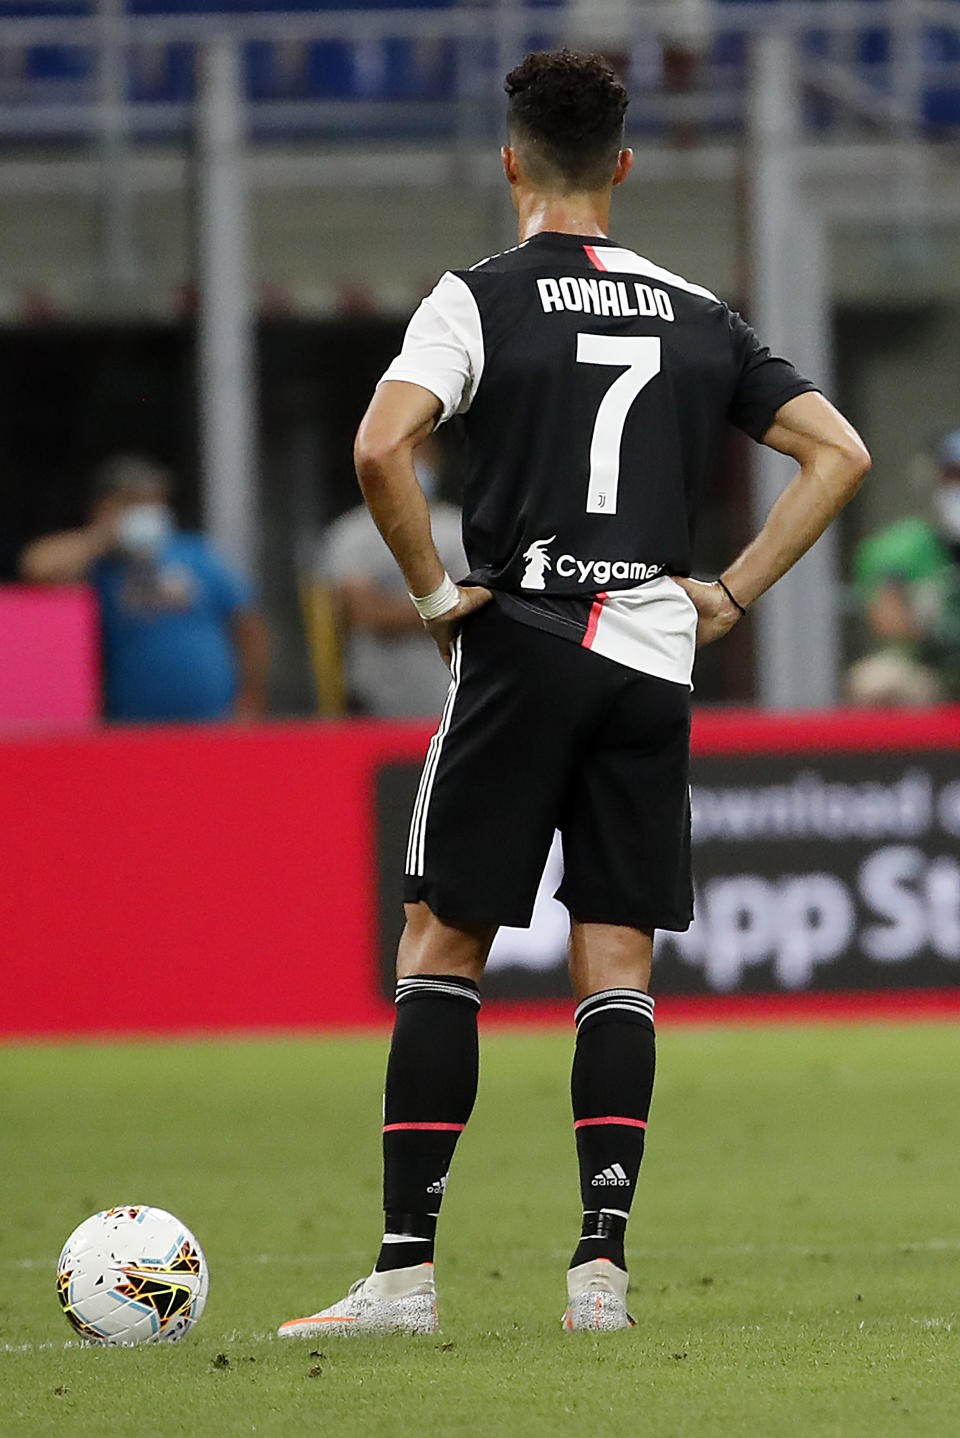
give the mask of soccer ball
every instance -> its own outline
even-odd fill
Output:
[[[177,1341],[186,1335],[203,1313],[210,1281],[205,1257],[195,1237],[176,1217],[162,1209],[143,1205],[114,1207],[91,1216],[77,1227],[64,1244],[57,1267],[57,1293],[66,1316],[85,1341],[96,1344],[122,1346],[158,1341]]]

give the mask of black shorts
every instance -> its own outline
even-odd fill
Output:
[[[438,917],[454,923],[527,926],[555,829],[562,831],[565,876],[556,896],[577,921],[685,931],[692,918],[688,790],[689,690],[685,686],[633,671],[574,643],[506,617],[494,601],[467,620],[454,647],[451,684],[440,725],[429,746],[412,817],[407,851],[404,896],[407,902],[424,901]]]

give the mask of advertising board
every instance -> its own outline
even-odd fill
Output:
[[[0,741],[4,823],[0,831],[0,932],[4,936],[0,1038],[385,1029],[393,1018],[393,952],[402,917],[401,873],[410,802],[432,727],[425,723],[355,722],[114,728],[12,737]],[[693,739],[697,920],[687,935],[659,935],[654,988],[664,1022],[748,1022],[953,1016],[960,1011],[960,709],[925,713],[768,716],[752,713],[696,714]],[[500,932],[484,989],[484,1023],[570,1023],[571,1007],[563,963],[567,915],[552,899],[561,855],[555,850],[531,929]]]
[[[837,991],[951,986],[960,982],[960,765],[955,751],[794,753],[776,752],[693,757],[692,786],[695,921],[686,933],[660,932],[656,938],[655,990],[659,994],[689,995]],[[491,998],[561,998],[569,993],[565,962],[567,915],[553,896],[563,874],[560,837],[554,841],[529,930],[501,930],[491,954],[485,988]],[[406,822],[418,775],[417,765],[395,764],[380,769],[377,792],[381,967],[385,992],[392,984]]]

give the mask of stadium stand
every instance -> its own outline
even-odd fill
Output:
[[[225,22],[243,39],[244,79],[254,138],[349,132],[357,138],[401,138],[426,131],[439,138],[457,133],[457,105],[471,105],[490,91],[498,64],[497,34],[505,19],[521,28],[526,48],[552,44],[563,38],[565,7],[561,0],[529,0],[521,6],[457,5],[451,0],[345,0],[126,0],[118,22],[124,27],[123,62],[132,129],[140,136],[166,137],[183,130],[195,94],[196,49],[212,23]],[[94,131],[99,88],[98,50],[107,22],[95,0],[15,0],[0,7],[0,132],[11,138],[72,138]],[[894,31],[904,22],[884,0],[852,0],[863,12],[863,27],[833,26],[829,6],[810,7],[819,13],[802,32],[802,50],[811,64],[838,65],[881,100],[912,84],[911,105],[917,127],[936,133],[960,127],[960,27],[923,21],[919,26],[919,82],[898,69]],[[720,134],[742,129],[749,31],[784,0],[713,0],[716,31],[698,72],[698,107],[707,130]],[[850,121],[848,115],[813,85],[805,119],[812,130],[832,132]],[[634,129],[660,132],[667,121],[650,97],[639,96],[631,112]]]

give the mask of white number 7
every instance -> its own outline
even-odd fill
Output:
[[[617,509],[621,440],[629,409],[640,392],[661,370],[661,342],[659,337],[578,333],[576,362],[589,364],[626,367],[625,373],[617,377],[603,396],[597,411],[590,448],[590,470],[586,506],[586,513],[615,514]]]

